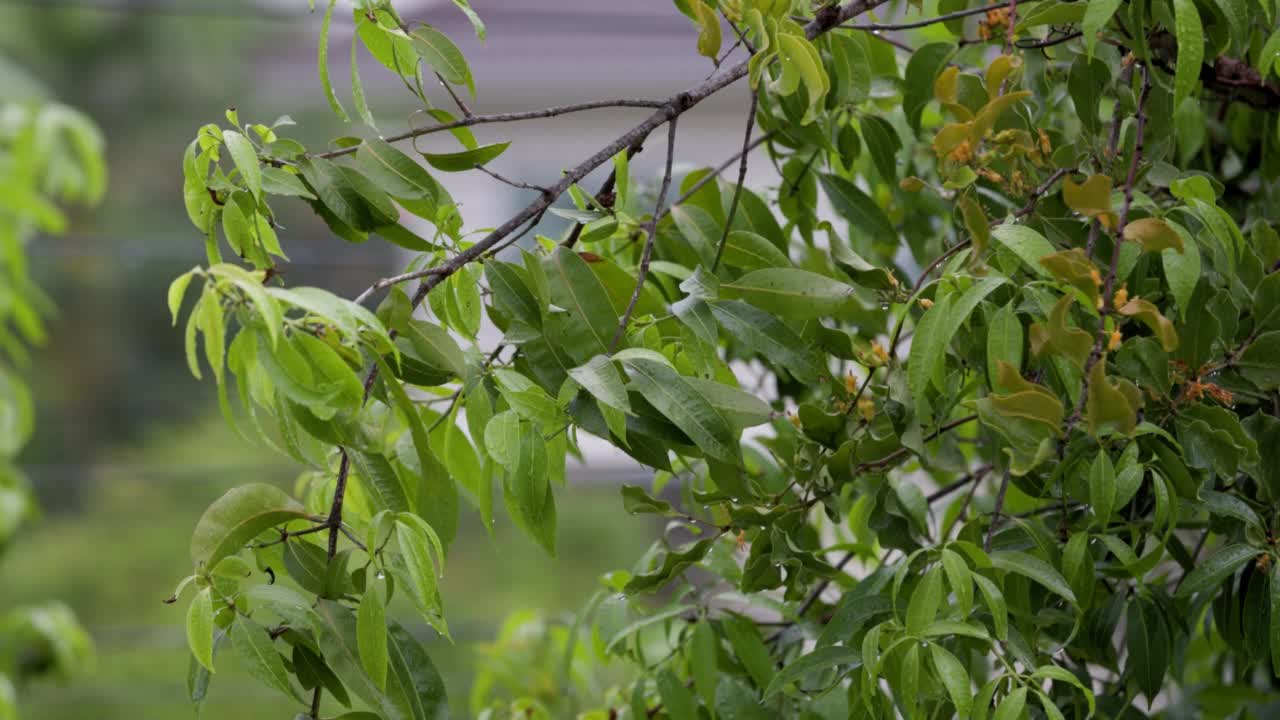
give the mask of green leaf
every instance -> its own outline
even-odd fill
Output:
[[[439,185],[424,168],[405,154],[381,139],[364,140],[357,151],[356,158],[365,174],[381,189],[394,197],[402,198],[439,200]]]
[[[1078,688],[1084,695],[1089,707],[1089,715],[1092,716],[1096,710],[1096,702],[1094,694],[1086,684],[1078,677],[1064,668],[1054,665],[1042,665],[1030,676],[1034,679],[1048,679],[1066,682]]]
[[[349,122],[349,118],[342,106],[335,93],[329,76],[328,59],[328,41],[333,12],[337,0],[330,0],[328,7],[324,15],[320,31],[320,35],[318,55],[318,71],[321,83],[330,105],[335,114],[345,122]]]
[[[567,248],[560,247],[544,262],[552,303],[566,311],[564,327],[566,335],[563,339],[564,350],[572,355],[587,355],[584,359],[609,352],[609,346],[619,325],[619,317],[614,309],[607,289],[579,254]]]
[[[1017,688],[1008,694],[999,704],[992,720],[1018,720],[1022,718],[1028,692],[1027,688],[1023,686]]]
[[[856,648],[844,646],[830,646],[819,648],[788,663],[773,677],[764,693],[765,700],[784,689],[788,684],[799,680],[809,673],[841,666],[846,666],[842,673],[861,667],[861,652]]]
[[[815,354],[808,345],[796,332],[773,316],[742,301],[714,301],[709,303],[712,313],[721,326],[730,334],[756,352],[764,356],[771,362],[786,369],[800,381],[814,384],[822,371],[817,362]]]
[[[277,302],[266,291],[262,284],[246,270],[238,266],[224,263],[211,266],[208,270],[209,275],[229,281],[244,293],[258,311],[266,328],[272,347],[276,346],[283,323],[283,314]]]
[[[238,132],[226,129],[223,133],[223,140],[245,185],[255,198],[260,198],[262,191],[262,178],[257,153],[253,145],[245,136]]]
[[[388,692],[404,710],[404,715],[415,720],[447,720],[449,713],[449,704],[444,682],[421,642],[398,622],[391,621],[388,631],[388,649],[390,669],[388,677]]]
[[[1057,570],[1043,560],[1019,551],[1006,550],[991,553],[990,557],[993,566],[998,569],[1019,574],[1031,579],[1075,605],[1077,601],[1068,583]]]
[[[972,707],[973,695],[970,689],[971,685],[969,676],[963,664],[950,652],[939,643],[929,643],[933,665],[957,712],[960,717],[968,717]]]
[[[1260,389],[1266,391],[1280,389],[1280,364],[1277,360],[1280,356],[1280,331],[1271,331],[1263,333],[1247,346],[1237,361],[1241,374]]]
[[[709,457],[733,464],[739,462],[740,452],[736,435],[729,424],[704,395],[668,365],[640,358],[622,361],[631,378],[631,386],[661,413],[685,433]]]
[[[486,28],[484,23],[477,13],[472,9],[468,0],[453,0],[453,3],[465,14],[472,26],[477,38],[483,43],[486,39]]]
[[[506,411],[493,417],[486,427],[484,441],[486,449],[492,458],[506,470],[503,476],[504,499],[515,523],[535,539],[551,554],[555,555],[555,534],[556,520],[554,495],[549,488],[547,444],[532,422],[521,420],[514,411]]]
[[[351,80],[353,99],[358,115],[369,128],[377,128],[368,105],[359,71],[358,54],[359,42],[353,37],[350,54]]]
[[[1125,674],[1135,682],[1142,693],[1146,695],[1149,702],[1153,701],[1162,688],[1165,674],[1170,664],[1172,648],[1169,636],[1169,628],[1158,605],[1140,596],[1130,599],[1126,617],[1126,645],[1129,653],[1125,665]]]
[[[1112,463],[1106,452],[1098,453],[1091,465],[1089,477],[1089,496],[1097,526],[1102,529],[1106,528],[1115,505],[1117,491],[1115,473]]]
[[[939,567],[934,567],[926,573],[920,583],[911,594],[906,616],[905,627],[907,632],[912,635],[918,635],[934,621],[942,601],[943,587],[943,570]]]
[[[742,230],[734,230],[727,236],[723,259],[725,265],[746,270],[753,270],[790,267],[791,263],[787,256],[766,238],[753,232]]]
[[[854,287],[811,271],[789,268],[768,268],[750,272],[731,282],[720,282],[720,296],[726,299],[740,299],[778,316],[795,320],[807,320],[838,314],[853,302]]]
[[[917,134],[920,129],[920,120],[924,108],[934,96],[934,82],[938,75],[946,66],[956,48],[952,43],[939,42],[927,44],[917,48],[910,56],[904,75],[904,88],[903,107],[909,125]]]
[[[406,511],[411,509],[410,496],[403,482],[385,455],[358,451],[354,449],[347,449],[347,454],[352,464],[366,483],[365,488],[373,499],[378,510]]]
[[[715,704],[715,716],[724,720],[769,720],[772,716],[762,708],[754,692],[745,684],[733,676],[727,676],[722,679],[717,689]]]
[[[375,686],[364,671],[359,658],[357,620],[354,613],[348,608],[332,600],[321,600],[316,606],[317,622],[315,628],[323,658],[348,690],[354,693],[378,711],[381,717],[405,720],[411,715]],[[389,649],[395,641],[390,640]]]
[[[976,307],[1006,281],[1000,277],[989,277],[975,283],[959,297],[947,296],[935,304],[924,315],[915,331],[908,362],[908,381],[917,401],[922,400],[928,384],[945,360],[947,350],[960,327],[966,323]],[[922,346],[917,352],[916,345]]]
[[[1208,490],[1201,490],[1200,497],[1211,515],[1236,519],[1248,526],[1252,527],[1260,535],[1264,534],[1263,522],[1255,510],[1244,501],[1232,494]]]
[[[431,555],[443,562],[443,548],[435,532],[419,517],[406,513],[399,513],[396,518],[395,531],[397,542],[404,559],[405,579],[412,598],[418,610],[431,625],[447,637],[448,631],[443,617],[441,600],[439,594],[436,563]]]
[[[1185,599],[1196,593],[1217,589],[1224,579],[1235,572],[1260,553],[1258,549],[1246,544],[1232,544],[1220,548],[1202,562],[1196,565],[1186,574],[1176,592],[1176,598]]]
[[[386,688],[388,658],[387,651],[387,623],[384,592],[386,583],[380,572],[378,577],[368,580],[365,593],[362,597],[357,614],[357,644],[362,665],[372,681],[380,689]]]
[[[923,405],[928,387],[942,365],[955,327],[949,325],[952,296],[947,295],[927,310],[916,326],[907,361],[908,383],[912,395],[916,400],[918,406]]]
[[[1043,258],[1056,252],[1050,242],[1037,231],[1023,225],[1003,224],[992,229],[991,237],[1011,251],[1031,269],[1042,277],[1050,279],[1054,276],[1041,262]]]
[[[1177,43],[1177,53],[1172,107],[1177,108],[1191,93],[1198,81],[1204,56],[1204,34],[1200,14],[1194,0],[1172,0],[1175,17],[1175,35]]]
[[[569,371],[569,375],[601,403],[608,406],[629,414],[632,412],[625,388],[617,367],[605,355],[597,355],[585,364]]]
[[[668,669],[664,669],[657,674],[656,681],[665,712],[673,720],[697,720],[697,704],[692,694],[678,678]]]
[[[988,379],[993,389],[1009,390],[1009,388],[1000,388],[998,383],[999,373],[999,363],[1004,362],[1016,370],[1020,370],[1022,365],[1024,342],[1024,332],[1023,327],[1015,312],[1012,304],[1001,307],[992,317],[987,331],[987,357]]]
[[[1006,601],[999,587],[991,580],[980,574],[975,573],[972,577],[977,585],[992,616],[996,638],[1002,641],[1006,640],[1008,636],[1007,623],[1008,610]]]
[[[621,489],[624,510],[629,513],[634,514],[642,513],[647,514],[655,514],[672,517],[679,516],[679,512],[675,511],[669,503],[650,496],[644,489],[637,486],[623,485]]]
[[[1120,4],[1122,0],[1098,0],[1087,4],[1082,24],[1083,37],[1087,57],[1092,58],[1098,40],[1097,35],[1110,21]]]
[[[232,646],[250,674],[260,682],[294,698],[299,698],[299,694],[290,681],[289,674],[266,629],[251,620],[242,617],[237,618],[230,631]]]
[[[818,177],[836,212],[850,222],[856,230],[868,234],[872,242],[896,243],[897,233],[882,209],[867,195],[850,181],[838,176],[821,173]]]
[[[707,707],[714,707],[716,692],[719,680],[718,661],[719,640],[710,622],[704,620],[696,624],[691,638],[689,651],[690,667],[695,689]]]
[[[197,524],[192,536],[190,553],[194,563],[212,569],[222,558],[235,553],[264,531],[293,520],[305,519],[309,517],[302,506],[281,490],[267,484],[249,484],[232,489],[210,505]]]
[[[1269,637],[1273,674],[1280,678],[1280,564],[1273,562],[1271,568],[1269,576],[1269,588],[1270,592],[1269,607]]]
[[[210,673],[214,672],[213,661],[213,611],[210,587],[205,587],[194,596],[189,606],[186,621],[186,632],[188,643],[194,658]]]
[[[775,674],[773,662],[755,623],[745,618],[735,615],[727,615],[723,621],[723,628],[739,660],[758,687],[768,688]]]
[[[941,561],[948,583],[960,609],[962,615],[967,616],[972,606],[973,598],[973,585],[972,574],[965,560],[957,553],[949,549],[944,548],[941,553]]]
[[[899,287],[899,283],[892,270],[875,266],[868,262],[843,243],[834,243],[831,253],[833,259],[838,267],[848,275],[857,284],[864,287],[881,290],[895,290]]]
[[[434,167],[445,172],[460,172],[472,170],[478,166],[485,165],[500,156],[509,146],[511,142],[501,142],[482,146],[472,149],[451,153],[421,153],[426,160]]]
[[[193,268],[192,270],[179,276],[170,284],[167,295],[167,302],[172,318],[173,325],[176,326],[180,311],[182,302],[185,296],[186,291],[193,277],[199,272],[199,268]]]
[[[422,25],[410,33],[415,48],[424,62],[448,82],[453,84],[466,86],[474,98],[475,94],[474,81],[464,56],[454,43],[445,35],[429,25]]]
[[[1181,238],[1183,251],[1179,252],[1173,249],[1167,249],[1161,252],[1161,257],[1165,276],[1182,318],[1186,319],[1192,295],[1201,275],[1201,258],[1198,244],[1186,229],[1177,223],[1167,222]]]

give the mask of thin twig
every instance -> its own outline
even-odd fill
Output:
[[[995,507],[991,517],[990,524],[984,542],[984,549],[987,553],[991,552],[993,538],[997,527],[1002,517],[1003,508],[1008,487],[1010,480],[1010,472],[1006,469],[1003,474],[1000,487],[997,494]]]
[[[469,116],[455,121],[409,130],[399,134],[383,138],[387,143],[393,143],[451,130],[487,124],[496,124],[557,117],[562,115],[605,108],[663,108],[667,101],[648,99],[610,99],[559,106],[554,106],[537,110]],[[353,153],[358,149],[358,145],[316,154],[315,156],[329,159]]]
[[[841,29],[852,29],[874,31],[891,31],[915,29],[976,15],[984,14],[990,11],[1009,7],[1010,3],[1006,2],[1000,2],[982,6],[961,10],[911,22],[886,24],[878,23],[864,23],[856,25],[840,25]]]
[[[1124,116],[1120,113],[1116,112],[1111,126],[1108,144],[1103,157],[1104,168],[1109,168],[1117,151]],[[1086,244],[1086,256],[1092,260],[1101,225],[1098,219],[1094,218],[1090,224],[1090,229]]]
[[[729,210],[711,269],[712,274],[716,271],[721,261],[734,218],[738,208],[747,170],[752,131],[756,122],[755,118],[758,102],[758,97],[755,91],[751,89],[748,115],[736,186],[732,198]]]
[[[1005,54],[1011,54],[1014,42],[1017,17],[1017,0],[1009,0],[1008,5],[1008,14],[1006,20],[1007,29],[1006,33]]]
[[[377,281],[353,300],[354,304],[363,304],[372,294],[397,284],[444,272],[443,266],[434,266],[381,279]]]
[[[708,184],[715,180],[726,170],[743,157],[740,151],[727,159],[711,171],[707,173],[691,186],[664,210],[659,221],[670,213],[671,209],[682,204]],[[775,130],[764,134],[752,141],[748,147],[747,152],[752,151],[777,135],[779,131]]]
[[[991,469],[991,465],[986,465],[936,490],[926,497],[927,503],[931,504],[943,498],[968,484],[980,481]]]
[[[889,466],[909,453],[909,449],[904,446],[879,459],[862,463],[854,468],[854,474],[868,470],[877,470]],[[947,423],[925,437],[923,441],[928,442],[953,429],[978,419],[978,415],[974,414]]]
[[[1068,174],[1072,170],[1069,168],[1059,168],[1044,182],[1038,186],[1030,193],[1027,203],[1020,209],[1014,213],[1014,216],[1019,218],[1024,217],[1032,213],[1039,201],[1059,179]]]
[[[445,89],[464,116],[468,118],[474,115],[467,105],[440,73],[436,72],[435,75],[441,84]]]
[[[620,320],[619,325],[610,343],[607,354],[611,355],[617,348],[623,337],[632,315],[641,295],[647,276],[653,248],[656,238],[657,219],[661,213],[672,180],[677,124],[677,116],[673,115],[668,126],[668,142],[665,169],[652,218],[645,226],[646,239],[641,255],[636,285],[627,307]]]
[[[477,164],[474,168],[502,183],[518,189],[537,191],[544,194],[549,192],[548,188],[510,179],[484,166]]]
[[[1019,49],[1042,49],[1066,43],[1083,36],[1083,31],[1074,31],[1063,35],[1053,36],[1038,40],[1030,40],[1016,41],[1015,46]]]
[[[310,717],[314,720],[319,720],[320,714],[319,716],[323,688],[318,684],[313,693],[310,709]]]

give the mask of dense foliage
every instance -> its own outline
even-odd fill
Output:
[[[475,84],[461,51],[436,28],[401,18],[388,0],[356,2],[351,83],[362,134],[312,151],[287,136],[290,122],[207,124],[183,154],[185,204],[208,249],[209,264],[177,278],[168,295],[175,321],[194,290],[185,333],[192,372],[212,372],[228,421],[307,466],[292,495],[260,483],[235,489],[207,509],[190,544],[195,571],[178,589],[188,600],[192,700],[201,700],[224,645],[264,684],[297,699],[301,718],[444,718],[450,707],[423,640],[387,611],[396,595],[447,638],[442,572],[461,512],[475,512],[490,529],[505,516],[551,554],[556,548],[556,499],[582,432],[603,438],[655,472],[652,488],[623,487],[619,511],[664,517],[664,535],[632,568],[611,573],[570,623],[520,614],[482,654],[470,712],[487,717],[847,718],[864,717],[1264,716],[1280,666],[1280,580],[1275,543],[1280,474],[1280,150],[1277,5],[1266,0],[1142,0],[812,4],[795,0],[675,0],[713,74],[664,100],[614,100],[504,115],[473,114]],[[270,204],[305,201],[342,239],[391,242],[413,252],[409,267],[352,300],[286,282],[287,250]],[[493,170],[509,143],[480,143],[474,128],[604,107],[649,108],[647,118],[542,188],[516,182]],[[730,87],[743,93],[744,151],[721,166],[677,175],[680,115]],[[353,60],[365,52],[403,80],[433,122],[392,137],[379,137]],[[463,218],[439,177],[474,170],[529,192],[530,203],[511,218]],[[649,184],[629,173],[632,155],[665,147],[665,173]],[[329,3],[318,47],[322,87],[338,116],[348,116],[328,77]],[[777,169],[773,187],[742,188],[748,155]],[[394,144],[449,131],[457,151],[423,152]],[[573,223],[562,237],[527,236],[548,211]],[[589,172],[612,165],[603,187],[580,187]],[[484,26],[465,0],[454,0],[483,40]],[[502,335],[495,346],[477,340],[491,323]]]
[[[67,222],[56,201],[98,202],[105,185],[101,138],[93,124],[73,109],[53,102],[18,97],[25,92],[9,86],[10,97],[0,103],[0,553],[6,550],[17,531],[37,513],[30,485],[15,461],[34,430],[33,401],[20,373],[29,362],[29,346],[41,343],[46,335],[46,319],[53,307],[30,277],[25,247],[37,233],[61,233]],[[8,608],[0,615],[0,720],[17,718],[16,687],[41,674],[67,678],[83,673],[92,662],[92,643],[67,606],[55,601],[43,605]]]

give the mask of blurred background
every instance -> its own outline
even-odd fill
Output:
[[[188,718],[183,609],[160,603],[189,571],[188,535],[205,506],[233,485],[257,480],[289,487],[298,469],[283,457],[241,442],[220,420],[211,388],[190,377],[163,299],[170,279],[204,260],[203,244],[182,209],[180,153],[203,122],[220,122],[225,109],[236,106],[243,121],[269,123],[287,113],[299,123],[290,133],[311,147],[337,136],[372,132],[342,123],[327,108],[314,66],[321,13],[308,13],[306,0],[0,0],[0,94],[18,92],[17,75],[30,75],[55,98],[89,113],[106,135],[110,186],[100,208],[78,212],[68,237],[39,239],[31,249],[36,276],[60,307],[49,345],[40,349],[30,375],[38,406],[37,433],[23,460],[46,512],[42,522],[20,535],[0,566],[0,608],[57,597],[72,606],[93,635],[99,651],[96,673],[69,686],[35,685],[22,698],[24,716],[43,720]],[[713,66],[695,54],[693,26],[667,0],[471,0],[490,28],[483,46],[450,0],[396,0],[402,16],[436,25],[463,47],[478,83],[475,112],[490,113],[613,97],[663,98],[710,75]],[[442,587],[456,643],[430,642],[459,717],[463,715],[476,644],[491,639],[507,613],[525,607],[553,615],[576,611],[607,570],[630,566],[662,527],[621,513],[617,485],[649,481],[643,469],[594,451],[570,473],[570,489],[558,495],[560,558],[551,560],[504,523],[493,540],[466,514]],[[542,184],[642,119],[647,110],[605,110],[534,122],[477,128],[481,142],[515,141],[493,168],[508,177]],[[283,267],[289,285],[319,285],[349,297],[403,266],[407,258],[377,243],[356,247],[330,236],[302,204],[276,203],[291,262]],[[686,168],[720,163],[740,146],[748,97],[744,84],[715,97],[680,120],[679,154]],[[202,718],[289,718],[296,709],[225,662],[215,678]],[[478,172],[441,177],[460,203],[468,229],[496,226],[531,198]],[[388,135],[406,128],[415,109],[399,81],[370,61],[362,73],[379,128]],[[345,98],[346,49],[351,38],[349,3],[340,0],[332,37],[335,82]],[[632,164],[635,177],[652,182],[664,157],[663,138],[655,137]],[[773,173],[761,157],[751,175],[756,184]],[[444,133],[419,144],[422,150],[452,142]],[[550,217],[539,231],[556,235],[564,222]]]

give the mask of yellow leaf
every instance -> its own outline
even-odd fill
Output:
[[[1099,296],[1097,280],[1100,276],[1094,264],[1081,249],[1076,248],[1041,257],[1040,262],[1056,279],[1082,291],[1096,304]]]
[[[1116,221],[1111,202],[1112,181],[1110,177],[1102,174],[1095,174],[1077,185],[1070,177],[1065,179],[1062,192],[1064,202],[1073,210],[1087,217],[1096,218],[1108,229],[1114,226]]]
[[[1164,220],[1157,218],[1143,218],[1129,222],[1125,227],[1123,233],[1125,240],[1132,240],[1140,243],[1146,252],[1159,252],[1163,250],[1172,248],[1183,254],[1185,249],[1181,237]]]
[[[691,9],[696,17],[696,21],[699,27],[699,35],[697,45],[698,53],[714,60],[718,55],[722,41],[721,24],[716,12],[702,0],[692,0]]]
[[[959,73],[958,67],[954,66],[949,66],[939,74],[934,83],[934,97],[943,105],[953,104],[957,102],[957,81]]]
[[[986,85],[988,93],[998,93],[1001,86],[1011,73],[1021,67],[1022,61],[1019,56],[1007,55],[1000,55],[991,63],[986,73]]]
[[[1145,300],[1133,298],[1116,310],[1120,315],[1136,319],[1146,324],[1160,341],[1163,348],[1166,352],[1173,352],[1178,347],[1178,337],[1172,322],[1162,315],[1156,306]]]

